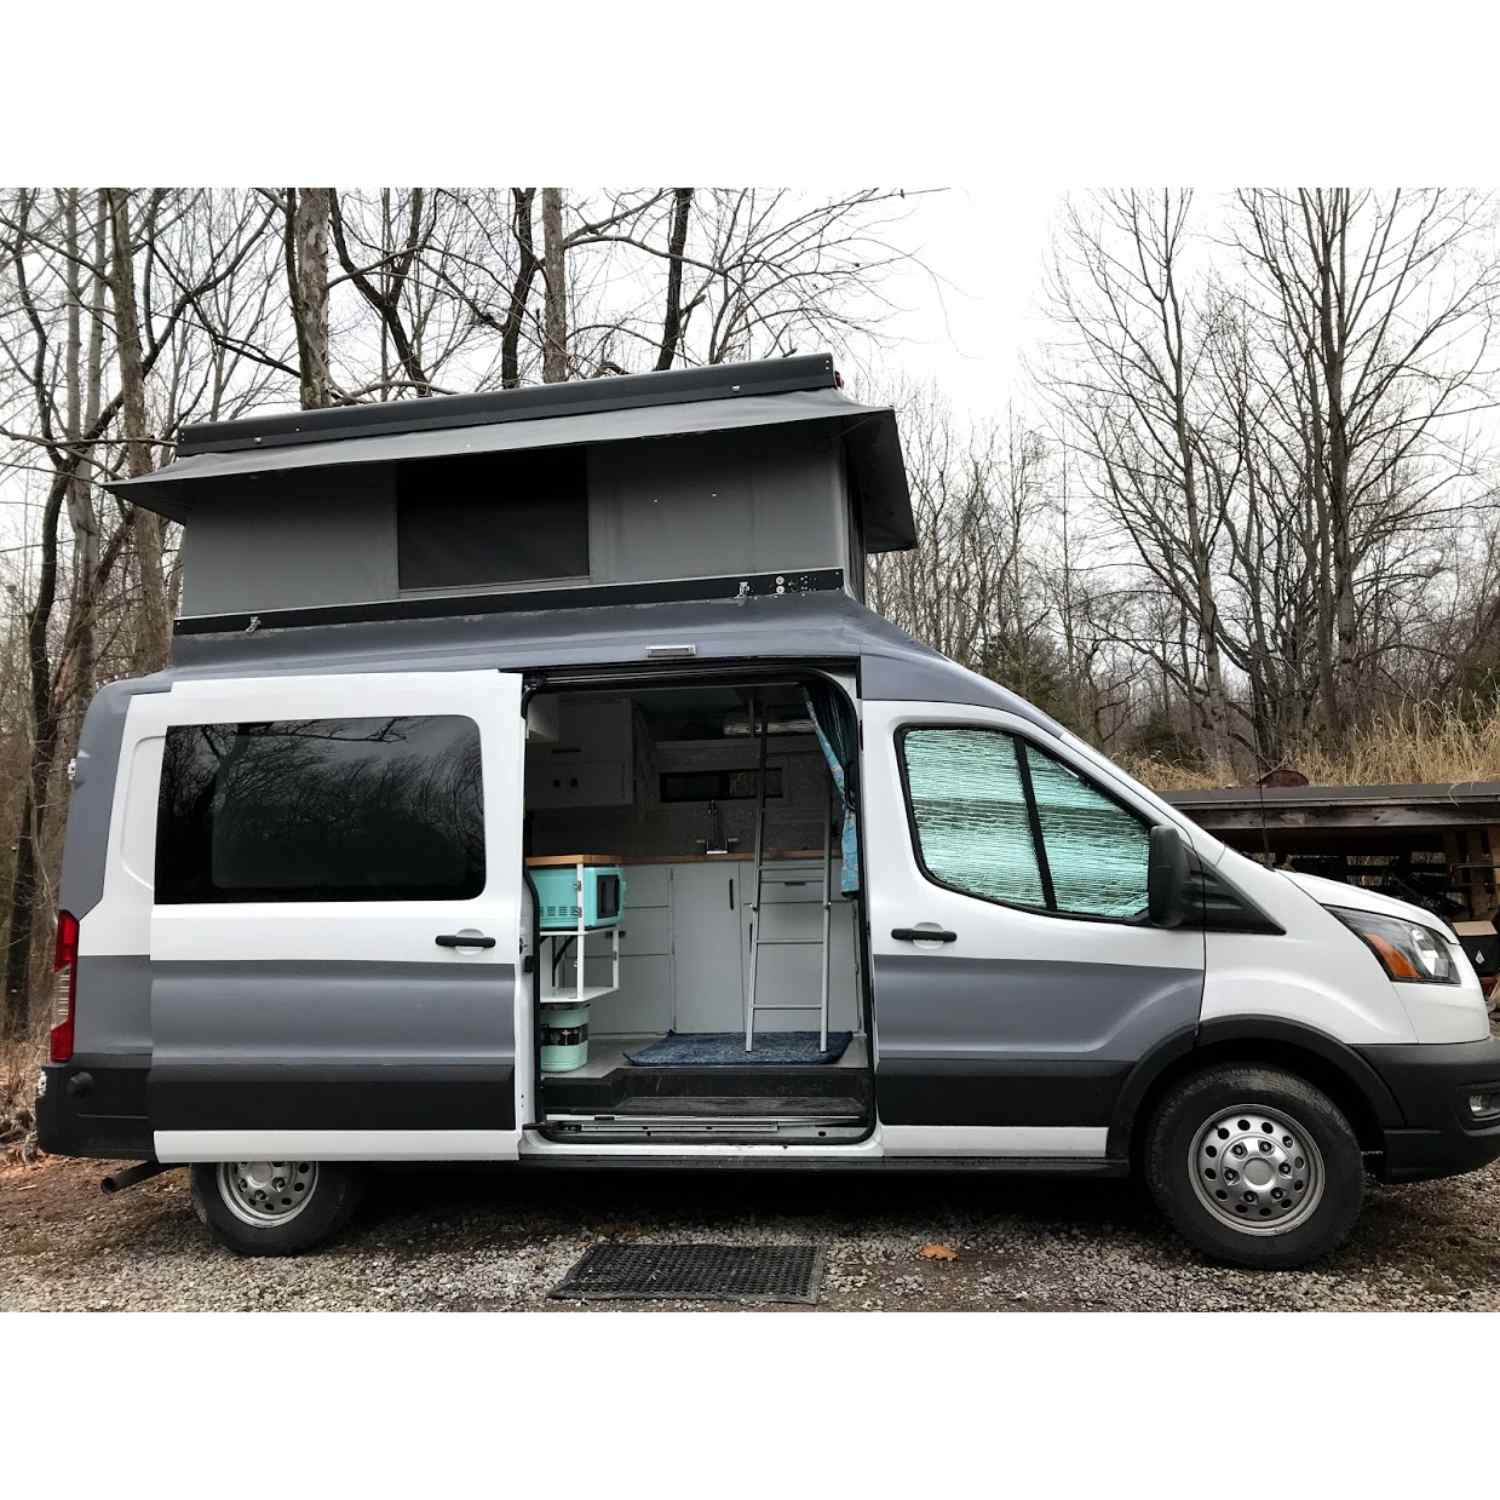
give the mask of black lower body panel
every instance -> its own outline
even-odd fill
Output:
[[[1130,1063],[1113,1060],[1021,1058],[999,1060],[908,1057],[882,1058],[876,1075],[880,1117],[884,1123],[901,1125],[1082,1127],[1108,1125],[1130,1070]]]
[[[500,1130],[514,1128],[514,1066],[508,1062],[470,1065],[256,1064],[155,1066],[151,1072],[149,1090],[151,1116],[158,1130]]]
[[[43,1150],[52,1154],[96,1158],[143,1160],[154,1155],[147,1086],[149,1059],[112,1057],[96,1059],[80,1056],[68,1064],[48,1064],[43,1070],[44,1086],[39,1094],[37,1111],[38,1141]]]
[[[1355,1049],[1383,1080],[1398,1104],[1406,1125],[1385,1130],[1380,1176],[1388,1182],[1409,1182],[1455,1175],[1477,1169],[1500,1157],[1500,1119],[1476,1120],[1468,1107],[1471,1094],[1500,1094],[1500,1041],[1492,1039],[1468,1043],[1365,1046]]]

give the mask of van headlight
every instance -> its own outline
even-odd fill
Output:
[[[1370,948],[1392,980],[1405,983],[1456,984],[1460,983],[1460,972],[1447,941],[1439,931],[1401,918],[1348,908],[1328,907],[1329,912],[1346,925]]]

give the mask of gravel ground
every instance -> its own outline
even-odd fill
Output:
[[[832,1309],[1115,1310],[1500,1309],[1500,1164],[1459,1179],[1401,1188],[1370,1185],[1361,1225],[1337,1256],[1307,1271],[1264,1274],[1220,1268],[1178,1242],[1133,1183],[948,1175],[598,1173],[436,1169],[375,1171],[363,1207],[341,1239],[317,1254],[290,1260],[246,1260],[219,1248],[192,1213],[184,1170],[172,1172],[110,1199],[98,1192],[104,1164],[52,1158],[32,1168],[0,1167],[0,1310],[64,1310],[575,1310],[546,1296],[588,1246],[607,1239],[733,1243],[818,1243],[828,1250],[821,1306]],[[919,1251],[931,1242],[950,1246],[956,1260],[924,1260]],[[605,1303],[616,1309],[674,1304]]]

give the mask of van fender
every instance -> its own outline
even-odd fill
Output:
[[[1124,1082],[1109,1127],[1105,1154],[1112,1158],[1128,1158],[1137,1128],[1155,1099],[1174,1079],[1243,1050],[1245,1056],[1275,1061],[1294,1070],[1302,1057],[1314,1083],[1331,1082],[1341,1096],[1362,1106],[1367,1120],[1382,1131],[1407,1123],[1392,1093],[1376,1072],[1353,1048],[1317,1028],[1275,1017],[1219,1016],[1166,1037],[1137,1062]]]

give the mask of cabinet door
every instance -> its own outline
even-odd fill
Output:
[[[673,866],[673,935],[676,976],[676,1029],[680,1032],[734,1032],[743,1026],[743,983],[740,959],[740,918],[743,866],[738,862],[688,863]]]

